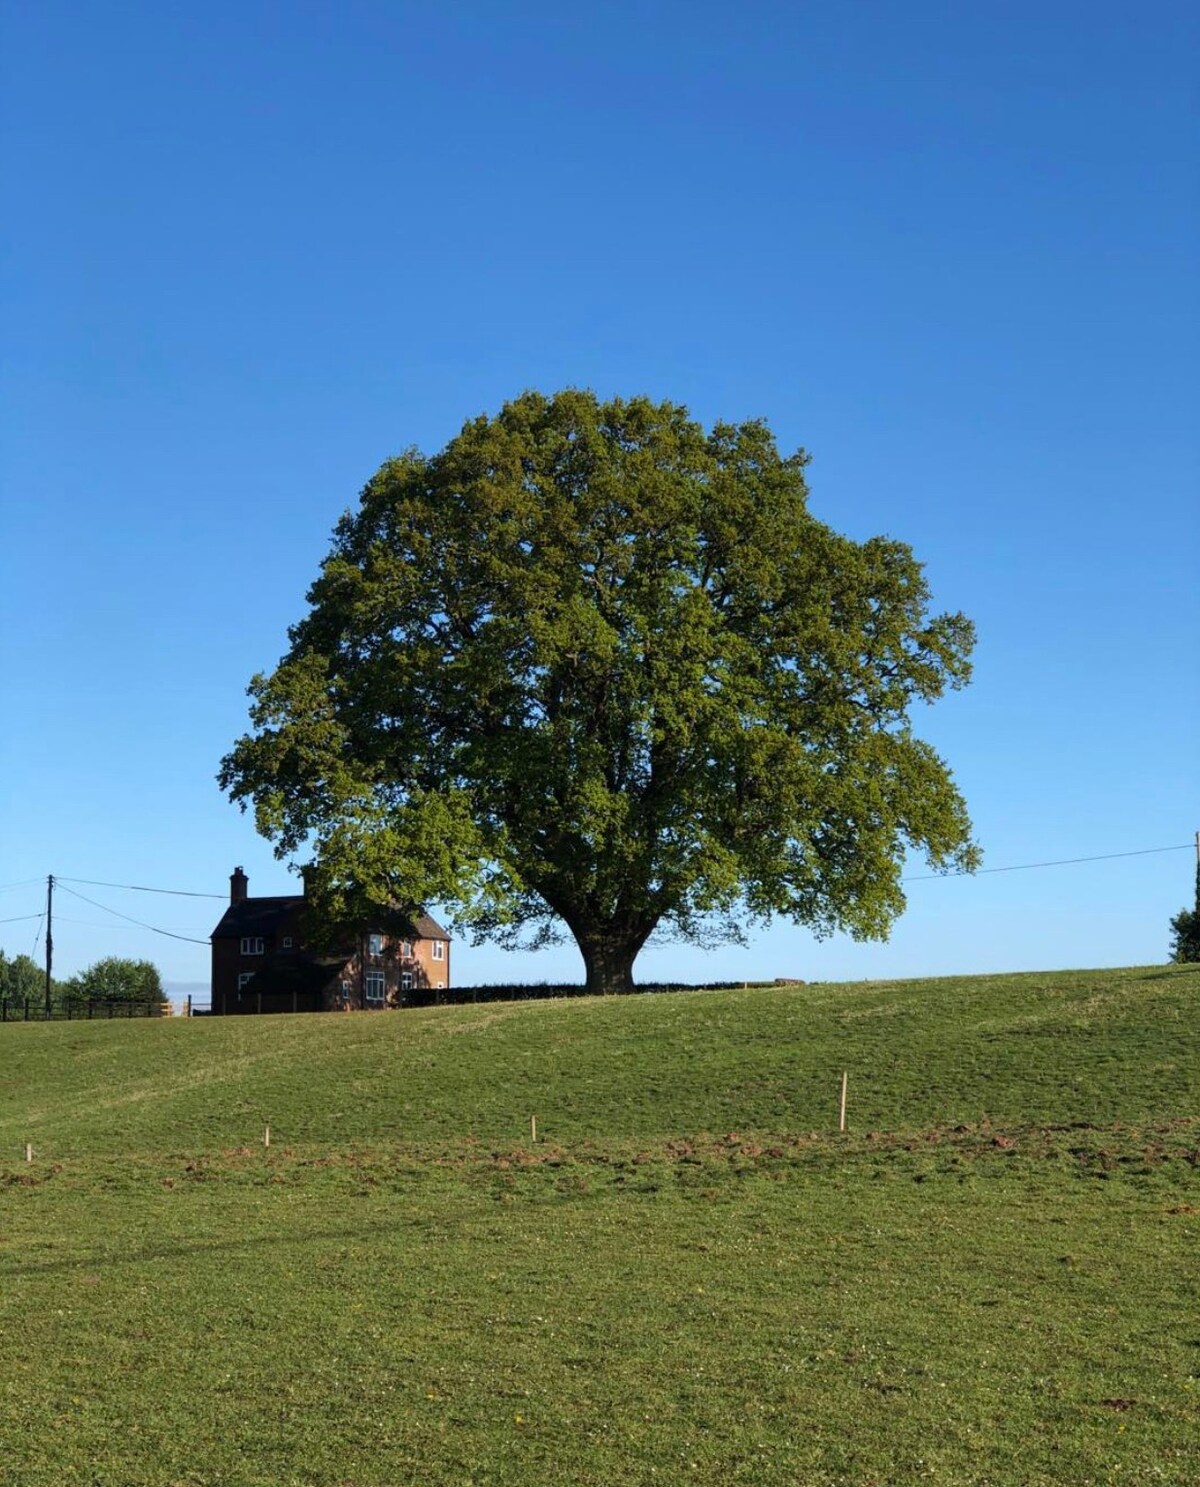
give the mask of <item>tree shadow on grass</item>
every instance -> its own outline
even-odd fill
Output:
[[[315,1244],[342,1244],[395,1233],[400,1229],[426,1227],[424,1220],[367,1223],[293,1236],[275,1234],[185,1243],[152,1243],[124,1252],[87,1250],[69,1258],[24,1263],[14,1254],[0,1259],[0,1285],[7,1279],[75,1271],[99,1272],[214,1255],[250,1252],[268,1247],[275,1250],[292,1249]]]

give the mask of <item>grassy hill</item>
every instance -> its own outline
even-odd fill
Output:
[[[222,1148],[258,1139],[267,1120],[283,1141],[328,1143],[514,1141],[526,1135],[531,1111],[552,1140],[657,1140],[704,1131],[746,1130],[779,1134],[831,1130],[842,1070],[849,1071],[851,1129],[901,1131],[956,1124],[1139,1123],[1196,1113],[1200,1091],[1200,972],[1187,966],[1015,975],[438,1008],[387,1016],[320,1016],[0,1025],[0,1151],[30,1140],[54,1157]]]
[[[943,1484],[1192,1483],[1200,1479],[1200,967],[1151,968],[454,1007],[399,1014],[0,1025],[0,1483],[216,1486],[584,1483]],[[849,1133],[835,1133],[841,1070],[849,1071]]]

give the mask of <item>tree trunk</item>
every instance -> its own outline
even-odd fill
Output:
[[[628,994],[634,991],[633,964],[644,938],[616,932],[578,939],[579,947],[584,959],[586,970],[586,992],[590,995]]]

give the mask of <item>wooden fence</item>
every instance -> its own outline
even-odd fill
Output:
[[[18,1021],[81,1020],[144,1017],[157,1017],[170,1014],[169,1005],[157,1000],[141,1001],[120,1001],[93,999],[83,1001],[73,1000],[52,1004],[48,1011],[42,998],[26,997],[17,999],[0,998],[0,1022]]]

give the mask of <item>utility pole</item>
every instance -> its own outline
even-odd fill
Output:
[[[52,1011],[52,957],[53,951],[52,928],[52,913],[54,878],[51,873],[47,879],[46,939],[45,944],[45,1017],[49,1021]]]

